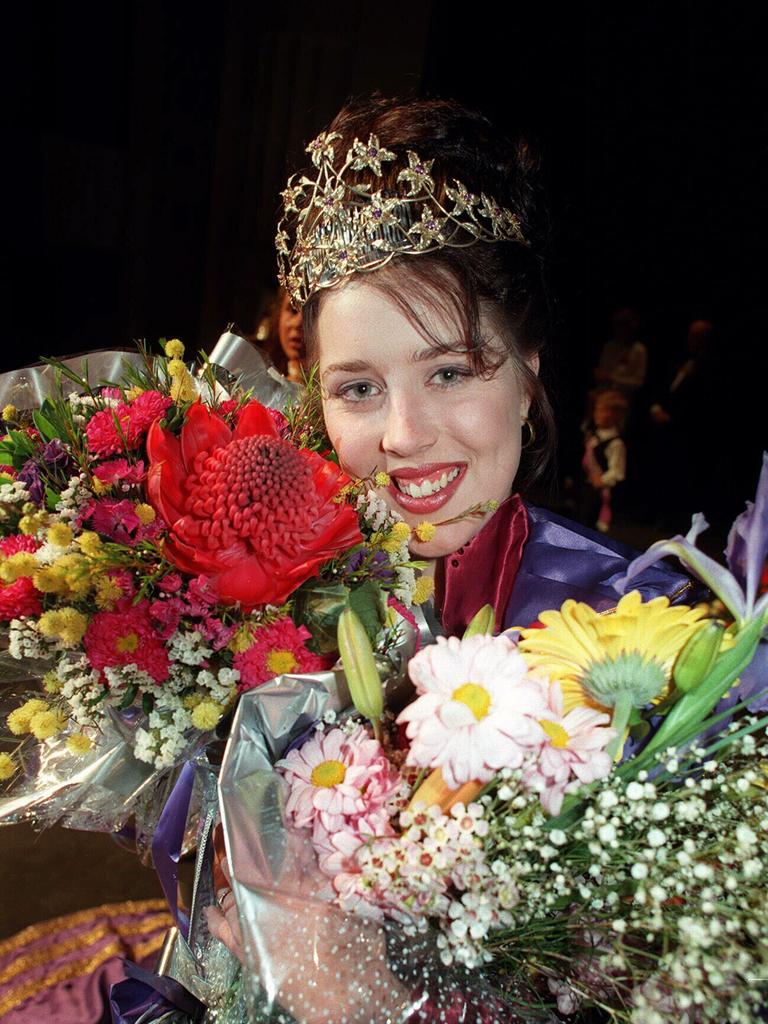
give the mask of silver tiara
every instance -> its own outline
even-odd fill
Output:
[[[338,133],[323,133],[306,148],[318,173],[314,180],[305,174],[292,176],[282,194],[285,206],[276,234],[279,279],[297,307],[302,307],[317,290],[330,287],[354,273],[375,271],[399,254],[418,255],[446,247],[463,248],[479,242],[513,241],[526,245],[518,216],[482,192],[478,197],[454,178],[454,187],[445,187],[443,200],[437,197],[431,171],[434,160],[422,160],[416,152],[407,150],[408,164],[397,173],[398,194],[373,189],[372,183],[357,183],[344,179],[348,172],[369,169],[377,177],[382,177],[382,164],[398,160],[398,156],[380,145],[377,136],[371,135],[366,144],[355,138],[339,171],[334,166],[335,153],[333,143],[341,137]]]

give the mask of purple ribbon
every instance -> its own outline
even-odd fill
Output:
[[[192,792],[195,774],[194,767],[190,762],[186,762],[160,816],[151,844],[154,867],[157,873],[170,910],[182,935],[187,939],[189,932],[189,916],[178,906],[178,868]]]
[[[125,961],[124,968],[127,979],[112,986],[110,990],[109,1003],[113,1024],[133,1024],[151,1009],[157,1016],[175,1009],[187,1015],[194,1024],[202,1020],[206,1008],[177,981],[165,976],[160,976],[146,970],[131,961]]]

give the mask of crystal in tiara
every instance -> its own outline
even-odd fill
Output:
[[[276,233],[279,278],[297,308],[303,306],[317,290],[327,288],[353,273],[374,271],[390,261],[395,254],[417,255],[447,247],[465,247],[478,242],[514,241],[526,245],[517,215],[483,193],[474,196],[458,179],[438,197],[431,171],[434,160],[422,160],[416,152],[407,150],[408,163],[396,175],[397,190],[374,190],[371,183],[355,183],[347,173],[368,169],[377,177],[382,178],[382,164],[399,160],[396,154],[381,146],[375,134],[365,143],[355,139],[340,169],[334,167],[334,142],[341,137],[336,133],[323,133],[306,148],[318,173],[314,180],[306,175],[293,175],[282,194],[285,208]]]

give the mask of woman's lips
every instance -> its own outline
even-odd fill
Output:
[[[466,472],[466,464],[433,464],[415,469],[390,472],[391,482],[387,488],[396,503],[405,511],[415,514],[430,514],[440,509],[452,498],[459,486]],[[439,479],[442,474],[447,474],[458,469],[456,477],[435,493],[419,497],[408,494],[398,488],[396,480],[401,479],[416,482]]]

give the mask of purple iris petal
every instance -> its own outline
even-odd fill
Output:
[[[36,463],[33,459],[28,459],[18,474],[18,479],[24,483],[30,496],[30,500],[38,506],[42,506],[45,494],[43,482],[41,478],[39,469]]]
[[[746,610],[744,595],[736,579],[727,569],[695,547],[695,541],[699,534],[708,527],[707,521],[701,513],[697,513],[693,518],[691,529],[686,537],[679,535],[667,540],[654,543],[649,549],[630,564],[625,575],[614,582],[614,586],[621,592],[625,591],[630,580],[663,558],[669,556],[675,556],[716,594],[738,621],[744,621]]]
[[[753,607],[759,583],[768,552],[768,453],[764,453],[763,462],[754,503],[748,501],[746,510],[735,520],[729,535],[726,550],[726,556],[729,567],[744,589],[748,608]]]
[[[764,641],[758,644],[755,654],[748,668],[742,672],[740,685],[738,689],[739,697],[742,700],[755,693],[755,700],[748,705],[749,712],[761,712],[768,711],[768,641]]]

